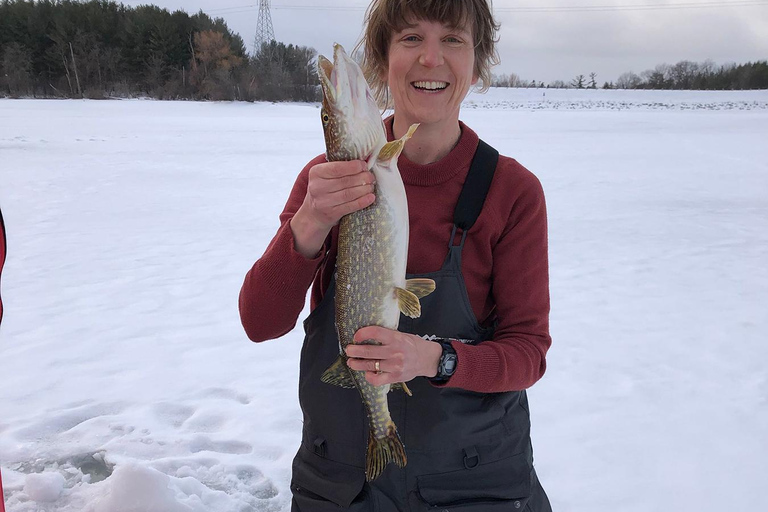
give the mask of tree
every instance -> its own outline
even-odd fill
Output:
[[[585,79],[584,75],[577,75],[573,80],[571,83],[572,86],[579,89],[584,89]]]
[[[29,49],[15,42],[5,45],[0,64],[0,75],[5,83],[3,89],[8,91],[11,97],[18,97],[31,94],[32,86],[31,78],[32,60],[32,56]]]
[[[249,71],[252,75],[252,81],[258,85],[258,98],[273,101],[295,100],[304,101],[315,101],[319,99],[317,87],[319,83],[314,66],[316,51],[312,48],[300,46],[288,45],[274,40],[268,43],[264,42],[253,57]]]
[[[591,72],[589,76],[590,76],[590,83],[588,87],[591,89],[597,89],[597,85],[596,78],[597,74],[595,72]]]
[[[636,89],[642,84],[642,80],[639,76],[632,72],[627,72],[619,76],[616,83],[616,88],[621,89]]]
[[[233,87],[234,83],[231,73],[232,69],[241,64],[242,60],[240,57],[233,55],[230,45],[221,32],[207,30],[194,35],[193,57],[190,63],[190,83],[198,89],[198,96],[202,98],[219,100],[224,99],[234,99]]]

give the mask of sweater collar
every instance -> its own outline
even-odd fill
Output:
[[[453,178],[463,170],[468,169],[477,148],[479,141],[477,134],[459,120],[461,135],[458,142],[448,155],[438,161],[429,164],[423,165],[412,162],[405,155],[401,154],[398,160],[398,168],[402,177],[404,184],[418,186],[432,186],[441,184]],[[393,115],[384,120],[388,141],[394,140],[393,129]]]

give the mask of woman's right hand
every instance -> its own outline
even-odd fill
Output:
[[[374,190],[375,179],[373,173],[368,171],[366,162],[360,160],[327,162],[315,165],[309,171],[307,190],[304,201],[291,220],[290,225],[293,233],[296,250],[307,258],[314,258],[321,249],[328,234],[343,216],[371,205],[375,201]]]

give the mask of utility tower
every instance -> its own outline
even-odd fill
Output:
[[[254,54],[259,51],[263,43],[268,43],[275,39],[270,10],[270,0],[260,0],[258,19],[254,41]]]

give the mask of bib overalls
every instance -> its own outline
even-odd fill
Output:
[[[365,460],[369,431],[367,416],[357,389],[346,389],[322,383],[321,375],[338,357],[339,351],[334,319],[335,278],[321,301],[304,323],[306,336],[301,353],[299,395],[304,420],[301,446],[294,460],[291,487],[293,495],[292,512],[419,512],[423,511],[456,512],[513,511],[551,512],[550,504],[534,470],[526,392],[479,393],[461,389],[435,387],[423,376],[410,381],[411,397],[400,391],[389,393],[390,412],[406,449],[407,465],[402,469],[390,463],[380,477],[370,483],[365,481]],[[436,284],[436,291],[421,299],[422,315],[416,320],[401,315],[399,330],[417,335],[459,339],[471,343],[481,343],[491,338],[494,328],[480,327],[471,307],[461,271],[462,250],[469,230],[479,214],[495,171],[498,153],[481,140],[455,210],[454,226],[444,264],[438,272],[406,276],[432,278]],[[457,229],[462,233],[460,245],[453,245]]]

